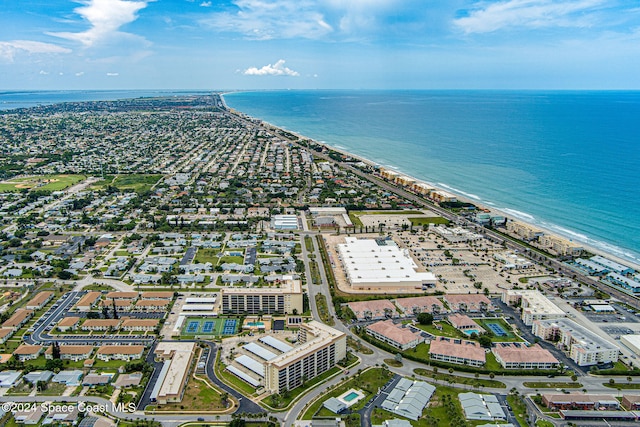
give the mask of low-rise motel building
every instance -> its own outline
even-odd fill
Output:
[[[121,330],[130,332],[135,331],[140,331],[147,332],[154,331],[158,327],[159,323],[159,319],[125,319],[120,326]]]
[[[486,361],[486,354],[484,349],[477,342],[453,338],[441,337],[436,337],[430,344],[429,355],[431,359],[451,363],[480,367],[484,365]]]
[[[17,309],[11,317],[5,321],[2,325],[3,328],[10,328],[14,333],[17,331],[32,318],[34,313],[33,310],[23,309]]]
[[[0,330],[0,344],[4,344],[13,334],[14,332],[13,328],[5,327],[1,327]]]
[[[491,349],[496,359],[505,369],[526,369],[549,370],[557,368],[560,363],[548,350],[544,349],[537,344],[531,346],[527,346],[522,343],[498,343]]]
[[[299,345],[264,363],[264,381],[265,389],[272,393],[280,393],[287,390],[291,390],[302,385],[304,377],[308,380],[314,378],[332,368],[341,360],[346,357],[346,334],[317,321],[300,324],[298,337]]]
[[[86,294],[82,296],[78,302],[76,303],[75,307],[77,311],[85,312],[90,311],[99,303],[101,297],[101,293],[97,291],[91,291]]]
[[[36,359],[43,353],[44,347],[40,345],[31,345],[23,343],[13,352],[14,357],[20,361],[23,362]]]
[[[424,338],[418,333],[413,332],[407,328],[400,327],[391,320],[377,322],[366,327],[366,333],[380,341],[388,344],[403,351],[413,348],[422,342],[424,342]]]
[[[54,292],[50,291],[43,291],[37,293],[25,306],[26,309],[34,310],[35,311],[40,309],[44,307],[54,296]]]
[[[282,314],[303,313],[303,294],[301,280],[296,280],[291,276],[284,276],[279,287],[246,288],[244,287],[226,287],[221,289],[221,305],[223,314]]]
[[[128,361],[141,359],[145,349],[145,345],[104,345],[99,347],[96,353],[97,358],[104,361],[117,360],[121,360]]]
[[[550,393],[542,395],[542,401],[545,406],[553,411],[562,410],[578,409],[583,410],[596,410],[601,409],[616,410],[620,408],[620,402],[612,395],[607,394],[603,395],[575,393],[565,394],[557,394]]]
[[[146,291],[141,293],[140,298],[140,299],[145,300],[158,300],[156,299],[165,300],[172,300],[174,296],[174,293],[169,291]]]
[[[87,331],[105,331],[114,330],[118,329],[123,319],[86,319],[83,323],[80,330]]]
[[[90,345],[65,345],[63,344],[59,346],[60,354],[60,359],[65,360],[77,361],[89,359],[93,353],[94,347]],[[53,349],[50,345],[45,352],[45,359],[53,359]]]
[[[569,357],[573,360],[580,366],[589,366],[617,362],[620,350],[617,346],[586,328],[567,318],[561,318],[559,319],[540,320],[533,323],[532,332],[534,335],[546,340],[557,341],[565,346],[569,353]]]
[[[395,300],[395,304],[402,310],[403,314],[407,316],[416,315],[424,312],[434,314],[446,313],[447,311],[442,302],[437,298],[433,296],[423,296],[419,297],[415,297],[399,298]]]
[[[133,310],[137,312],[166,312],[171,303],[171,300],[161,299],[140,299],[134,304]]]
[[[157,359],[163,361],[163,365],[158,378],[150,396],[151,400],[163,404],[174,402],[180,402],[183,397],[196,347],[196,343],[192,342],[160,342],[157,346],[154,352]]]
[[[399,315],[394,305],[390,300],[383,300],[355,301],[344,304],[354,313],[357,320],[361,321],[378,320],[389,318],[397,318]]]
[[[77,329],[80,322],[81,318],[76,316],[68,316],[70,317],[65,317],[62,319],[60,321],[57,325],[58,330],[62,332],[64,332]]]
[[[537,320],[555,319],[567,316],[563,310],[562,310],[538,290],[506,290],[502,292],[502,302],[508,305],[512,305],[521,304],[522,312],[521,316],[524,324],[530,326]]]
[[[484,295],[478,294],[447,294],[443,296],[443,300],[447,303],[452,312],[457,312],[461,311],[464,312],[475,313],[483,311],[496,311],[491,300]]]

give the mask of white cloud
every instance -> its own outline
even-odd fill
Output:
[[[204,26],[220,32],[231,32],[243,34],[247,38],[259,40],[298,38],[318,39],[334,31],[332,26],[328,24],[316,1],[308,0],[234,0],[233,3],[237,11],[216,13],[200,21]]]
[[[54,44],[25,40],[14,40],[5,42],[0,41],[0,58],[4,58],[12,61],[15,55],[21,52],[29,54],[48,54],[71,53],[71,50]]]
[[[204,1],[199,5],[202,7],[210,7],[212,6],[212,2],[210,1]]]
[[[112,77],[119,76],[119,73],[115,72],[109,72],[105,74],[107,75],[106,76]]]
[[[253,67],[246,69],[243,73],[244,75],[261,76],[299,76],[299,73],[284,66],[285,60],[280,59],[274,64],[269,64],[264,66],[260,68]]]
[[[39,74],[42,75],[49,75],[50,73],[44,70],[40,70]]]
[[[466,33],[486,33],[510,27],[519,28],[525,27],[529,28],[556,27],[590,27],[590,12],[594,11],[602,4],[602,0],[508,0],[490,4],[483,8],[472,10],[467,16],[456,19],[453,23]]]
[[[83,71],[75,73],[75,76],[79,77],[84,75],[85,73]]]
[[[146,7],[150,0],[135,1],[115,0],[88,0],[82,3],[86,4],[73,10],[92,25],[87,31],[74,33],[72,32],[66,32],[48,33],[51,35],[66,39],[80,42],[85,46],[89,47],[99,42],[107,41],[114,37],[128,34],[119,31],[120,27],[136,20],[138,11]]]

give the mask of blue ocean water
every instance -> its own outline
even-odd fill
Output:
[[[640,263],[640,92],[438,91],[261,91],[224,94],[227,105],[249,115],[366,158],[383,166],[391,167],[437,186],[458,193],[485,205],[620,257]]]

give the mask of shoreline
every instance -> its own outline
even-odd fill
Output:
[[[401,168],[394,165],[384,166],[365,157],[351,153],[342,148],[336,147],[325,142],[321,142],[297,132],[250,115],[231,107],[234,110],[246,116],[259,121],[275,129],[283,130],[296,136],[301,139],[306,139],[346,156],[351,157],[373,167],[382,167],[393,170],[412,179],[416,182],[426,184],[433,187],[453,194],[461,201],[471,203],[481,209],[486,209],[499,214],[510,220],[524,223],[541,230],[546,234],[577,242],[589,252],[606,257],[640,271],[640,254],[636,255],[638,259],[633,260],[617,254],[613,254],[575,236],[581,236],[581,234],[567,228],[568,233],[559,232],[549,227],[507,212],[503,209],[485,204],[492,201],[481,201],[465,195],[463,191],[442,183],[436,184],[405,173]],[[594,240],[600,244],[610,246],[622,254],[626,252],[635,252],[630,249],[622,248],[610,243],[596,240],[585,235],[587,239]],[[227,91],[219,94],[225,107],[229,109],[228,105],[223,95],[231,93],[252,92],[256,91]],[[516,211],[525,216],[536,219],[533,215],[524,212]],[[551,225],[563,229],[566,228],[556,224]]]

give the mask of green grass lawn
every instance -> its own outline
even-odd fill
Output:
[[[450,221],[445,218],[439,217],[408,217],[408,221],[409,220],[413,226],[421,226],[427,224],[441,224],[448,225]]]
[[[584,386],[577,382],[553,382],[542,381],[538,382],[522,382],[525,387],[538,389],[539,388],[581,388]]]
[[[521,427],[527,427],[528,425],[526,418],[526,406],[520,397],[510,394],[507,397],[507,401],[511,407],[514,414],[518,422]]]
[[[416,322],[415,326],[433,335],[437,336],[441,336],[453,338],[468,338],[468,336],[462,332],[458,330],[446,322],[437,322],[438,325],[442,327],[442,330],[437,329],[434,325],[421,325]]]
[[[218,262],[219,258],[218,257],[219,249],[199,248],[195,257],[194,260],[195,263],[203,263],[203,264],[208,262],[215,266]]]
[[[220,258],[220,264],[227,263],[231,263],[242,264],[244,261],[244,257],[238,256],[224,256]]]
[[[11,180],[5,183],[0,183],[0,192],[18,192],[25,188],[31,190],[46,191],[50,192],[63,190],[73,185],[86,179],[86,175],[77,175],[61,174],[59,175],[45,175],[24,177]]]
[[[450,382],[458,384],[464,384],[476,388],[486,387],[495,388],[506,388],[506,385],[501,381],[489,379],[473,378],[463,377],[446,373],[443,373],[441,369],[434,376],[433,371],[421,368],[418,368],[413,371],[417,374],[426,378],[431,378],[437,381],[444,383]]]
[[[314,415],[321,410],[323,402],[329,398],[339,396],[351,388],[359,389],[365,393],[365,398],[354,405],[349,409],[356,411],[364,407],[367,401],[377,392],[379,388],[386,384],[393,375],[390,371],[382,368],[372,368],[357,374],[357,373],[345,382],[339,385],[335,388],[329,391],[311,405],[304,414],[302,420],[311,420]]]
[[[203,380],[190,377],[181,402],[156,406],[156,411],[198,411],[217,411],[224,410],[231,401],[226,404],[222,400],[222,394],[215,388]]]

